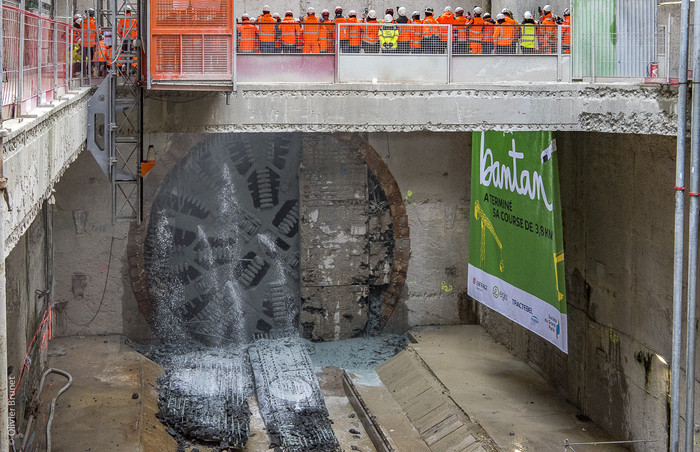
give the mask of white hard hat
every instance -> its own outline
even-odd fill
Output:
[[[503,20],[505,19],[505,15],[503,13],[499,13],[496,17],[497,20]]]
[[[241,19],[248,19],[250,18],[249,14],[245,13],[243,15],[242,13]]]
[[[132,11],[132,9],[130,5],[126,5],[125,7],[125,11]]]
[[[413,11],[412,16],[413,17],[418,17],[420,16],[420,12],[418,11]]]
[[[481,14],[483,10],[482,9],[481,7],[476,6],[473,11],[475,15],[476,14]]]
[[[288,9],[285,13],[285,16],[293,16],[293,12],[289,10]]]
[[[264,5],[262,9],[263,12],[270,12],[270,6],[268,5]]]
[[[463,12],[465,10],[461,7],[457,7],[456,9],[455,7],[455,13]]]
[[[329,10],[327,9],[323,9],[322,11],[322,15],[326,14],[330,14]]]
[[[547,13],[551,12],[551,5],[546,5],[543,7],[543,11],[545,12],[549,12]]]
[[[492,15],[488,12],[487,12],[483,14],[484,18],[490,18],[491,16]]]
[[[398,10],[398,15],[401,16],[405,16],[406,14],[406,8],[404,7],[399,7]]]
[[[315,9],[313,7],[309,7],[307,10],[307,14],[315,14]]]
[[[391,23],[393,21],[393,17],[391,15],[387,14],[384,19],[384,22],[389,23]]]
[[[83,17],[79,14],[75,14],[74,16],[74,20],[78,20],[82,18]]]
[[[375,19],[376,19],[376,11],[374,10],[370,10],[368,13],[368,18]]]
[[[450,6],[446,6],[444,10],[445,13],[450,12],[452,12],[452,7]]]
[[[348,14],[350,18],[351,17],[356,16],[357,14],[355,10],[350,10]]]
[[[504,15],[508,13],[510,11],[506,8],[503,8],[501,12],[501,14],[505,14]]]
[[[280,14],[276,12],[272,14],[272,17],[275,18],[280,18]]]
[[[563,11],[563,15],[566,16],[570,15],[570,13],[569,8],[567,8]]]
[[[533,16],[531,12],[530,11],[526,11],[523,16],[525,20],[526,19],[533,19]]]

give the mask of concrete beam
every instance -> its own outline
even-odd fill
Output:
[[[8,211],[4,201],[0,200],[3,224],[4,260],[32,222],[41,208],[43,202],[51,196],[55,184],[84,147],[86,138],[87,102],[89,89],[81,88],[64,96],[62,100],[54,102],[52,106],[34,109],[31,116],[2,122],[7,134],[2,139],[4,166],[4,176],[8,179],[7,184],[12,210]]]
[[[519,131],[529,130],[584,131],[669,135],[675,135],[677,94],[675,87],[652,85],[561,83],[545,83],[525,85],[500,84],[484,85],[398,85],[336,84],[332,85],[286,84],[270,85],[238,84],[238,90],[227,98],[226,93],[214,92],[151,91],[145,102],[146,133],[173,132],[374,132],[438,131],[465,132],[479,130],[496,130]]]

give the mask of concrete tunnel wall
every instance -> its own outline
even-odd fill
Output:
[[[654,355],[670,359],[671,337],[671,311],[673,184],[675,140],[671,137],[569,132],[558,133],[569,308],[570,354],[565,356],[553,346],[467,298],[466,287],[471,133],[369,133],[368,141],[389,167],[402,192],[411,231],[411,255],[404,293],[388,327],[397,332],[416,325],[463,323],[480,323],[517,356],[530,363],[569,400],[618,439],[655,439],[650,446],[637,446],[637,450],[660,450],[667,440],[667,413],[668,369]],[[55,213],[55,297],[64,311],[56,313],[55,333],[59,335],[121,333],[140,341],[152,337],[133,295],[126,256],[126,224],[109,225],[109,183],[89,154],[82,153],[57,185]],[[160,133],[149,138],[159,153],[170,135]],[[445,292],[442,281],[453,289]],[[107,282],[106,297],[101,298]]]

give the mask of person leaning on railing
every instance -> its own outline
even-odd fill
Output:
[[[497,14],[497,24],[493,36],[495,47],[495,54],[513,54],[512,48],[514,37],[514,30],[513,26],[507,24],[503,13]]]
[[[412,14],[411,27],[409,28],[411,32],[411,36],[410,45],[412,54],[418,54],[422,53],[421,42],[422,42],[423,32],[422,20],[420,19],[420,15],[419,11],[414,11]]]
[[[368,12],[366,23],[363,28],[362,33],[362,48],[365,53],[379,53],[379,41],[378,37],[380,26],[376,19],[376,13],[373,9]]]
[[[349,53],[348,38],[348,27],[340,25],[337,29],[338,37],[339,48],[339,52],[344,53]],[[343,24],[347,23],[347,19],[343,15],[343,10],[341,6],[337,6],[335,10],[335,16],[333,20],[334,24]]]
[[[539,53],[547,54],[552,53],[555,48],[556,50],[556,24],[552,16],[551,5],[545,5],[542,9],[542,15],[540,21],[540,26],[538,27],[538,31]]]
[[[362,41],[362,37],[363,25],[359,22],[357,18],[357,14],[355,10],[351,10],[348,17],[347,22],[352,25],[348,25],[348,47],[349,53],[359,53],[361,48]]]
[[[494,42],[493,38],[495,29],[495,21],[491,17],[490,13],[486,12],[484,15],[484,25],[482,35],[482,54],[492,54],[494,49]]]
[[[433,16],[433,8],[427,8],[425,10],[423,24],[423,37],[421,43],[423,53],[430,54],[436,54],[440,40],[438,35],[439,25],[437,21]]]
[[[474,15],[473,16],[472,22],[469,27],[469,32],[470,54],[482,54],[482,45],[484,30],[484,20],[481,16],[483,9],[477,6],[473,11]]]
[[[562,54],[570,54],[571,34],[571,30],[570,13],[568,8],[566,8],[563,13],[564,18],[562,24],[563,25],[561,34],[562,38]]]
[[[526,11],[523,17],[524,19],[521,25],[521,32],[520,45],[523,54],[534,54],[536,50],[536,29],[537,25],[533,18],[531,11]]]
[[[279,25],[280,33],[281,31],[280,37],[283,53],[297,53],[297,43],[301,41],[302,37],[302,31],[301,27],[294,17],[292,12],[288,10],[285,13],[285,17]]]
[[[257,26],[251,23],[249,15],[246,13],[241,16],[241,23],[237,25],[238,39],[238,50],[242,53],[255,53],[258,42],[259,33]]]
[[[321,54],[322,53],[334,53],[334,38],[335,34],[334,29],[334,21],[329,18],[330,13],[328,9],[324,9],[321,14],[319,44]]]
[[[255,20],[258,28],[258,32],[260,43],[260,53],[275,53],[275,44],[276,28],[274,19],[270,13],[271,9],[269,5],[264,5],[262,9],[262,14]]]
[[[396,53],[398,48],[399,31],[397,25],[393,23],[393,18],[391,15],[387,14],[384,19],[384,23],[379,30],[378,37],[382,53]]]
[[[440,40],[438,49],[441,54],[446,52],[448,39],[453,37],[448,36],[449,30],[449,25],[454,25],[454,15],[452,12],[452,6],[446,6],[442,15],[436,19],[439,24],[444,26],[439,28],[438,32]]]
[[[398,10],[398,17],[395,21],[399,29],[399,34],[397,44],[397,49],[398,53],[410,53],[410,46],[411,38],[412,34],[411,29],[408,25],[410,21],[406,15],[406,8],[401,6]]]

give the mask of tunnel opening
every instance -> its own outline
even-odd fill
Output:
[[[386,312],[387,289],[392,284],[395,233],[393,212],[380,177],[367,161],[367,142],[355,135],[291,134],[216,134],[200,136],[180,158],[170,158],[171,166],[148,183],[155,185],[148,220],[141,237],[152,327],[162,343],[155,357],[167,369],[160,381],[159,416],[179,439],[230,447],[244,447],[250,432],[250,397],[255,396],[272,442],[285,450],[339,450],[309,354],[310,344],[303,340],[324,341],[380,334]],[[395,339],[389,347],[397,348]]]

